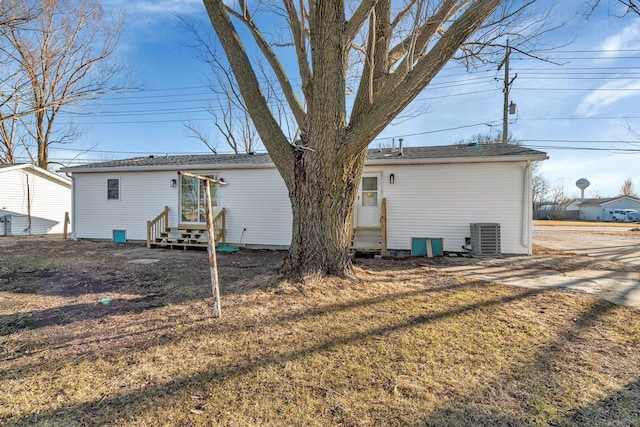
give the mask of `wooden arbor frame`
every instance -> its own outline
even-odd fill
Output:
[[[205,206],[206,220],[208,239],[208,243],[207,247],[208,251],[211,276],[212,291],[214,300],[214,317],[217,318],[221,317],[220,297],[215,244],[215,234],[213,218],[213,214],[211,206],[211,197],[210,184],[214,184],[226,187],[227,183],[212,178],[194,174],[188,172],[178,171],[179,175],[197,179],[206,183],[205,188]]]

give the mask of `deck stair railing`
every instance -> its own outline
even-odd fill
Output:
[[[147,222],[147,248],[151,248],[151,243],[160,237],[162,233],[166,232],[168,228],[169,224],[168,220],[169,218],[169,207],[165,206],[163,211],[159,215],[153,219]]]

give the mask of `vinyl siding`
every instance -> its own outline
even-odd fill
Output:
[[[229,185],[220,189],[220,204],[227,209],[226,227],[227,231],[227,242],[235,244],[243,244],[289,247],[291,240],[292,220],[291,207],[286,187],[276,168],[270,169],[232,170],[223,171],[220,175]]]
[[[607,214],[609,211],[599,206],[594,206],[592,207],[581,207],[580,210],[579,218],[583,220],[597,221],[601,221],[612,220],[612,216]]]
[[[169,207],[169,224],[175,227],[179,221],[179,186],[171,189],[170,180],[179,178],[176,171],[145,172],[97,173],[74,173],[75,197],[75,234],[79,238],[113,239],[113,229],[124,229],[128,240],[146,240],[146,222],[159,214],[165,206]],[[244,169],[223,171],[191,171],[203,175],[216,174],[227,182],[228,186],[218,188],[218,206],[226,208],[227,243],[259,245],[289,246],[291,238],[291,213],[285,184],[275,169]],[[120,179],[120,200],[107,200],[107,179]]]
[[[501,229],[502,254],[530,254],[530,239],[522,215],[531,215],[524,212],[524,185],[526,162],[488,163],[396,166],[384,168],[365,167],[365,172],[382,172],[382,196],[387,198],[387,233],[389,249],[410,250],[412,237],[440,237],[444,239],[444,250],[460,252],[466,238],[470,236],[469,224],[480,222],[500,223]],[[394,173],[394,184],[389,184],[389,176]]]
[[[502,252],[506,254],[526,254],[531,252],[531,211],[525,205],[532,196],[524,184],[529,175],[526,162],[517,162],[411,165],[366,166],[365,173],[382,173],[381,186],[382,196],[387,198],[388,248],[400,250],[411,249],[411,237],[443,237],[445,250],[461,252],[465,237],[469,236],[469,224],[476,222],[500,222]],[[143,172],[99,173],[74,173],[75,197],[75,230],[77,237],[112,239],[112,229],[125,229],[129,240],[146,240],[146,221],[155,217],[165,205],[170,207],[170,225],[178,224],[179,188],[170,188],[170,180],[177,178],[176,171],[149,171]],[[193,171],[202,174],[217,174],[229,185],[218,189],[218,205],[227,209],[227,243],[284,247],[290,245],[292,220],[290,204],[284,182],[275,168],[231,169],[220,171]],[[107,200],[107,182],[109,178],[120,178],[120,200]],[[391,172],[395,177],[394,185],[388,182]]]
[[[165,206],[169,206],[169,221],[171,225],[177,225],[178,219],[178,207],[179,185],[173,188],[169,185],[172,179],[180,180],[176,171],[160,172],[74,173],[74,230],[76,238],[113,239],[113,230],[126,230],[126,239],[131,240],[146,240],[146,223],[161,213]],[[120,198],[116,200],[107,200],[107,179],[119,179],[120,185]]]
[[[0,216],[7,214],[12,216],[11,235],[35,235],[63,233],[65,212],[71,212],[71,188],[25,169],[14,169],[0,172]],[[28,205],[28,193],[31,199],[31,227],[29,230]],[[0,235],[4,235],[4,222],[0,226]]]

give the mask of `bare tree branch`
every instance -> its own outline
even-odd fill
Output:
[[[286,182],[290,185],[293,179],[293,149],[272,114],[262,91],[247,54],[241,41],[231,22],[227,9],[222,0],[205,0],[204,2],[213,26],[217,30],[219,38],[232,68],[249,112],[265,146],[272,155],[273,160]]]
[[[370,15],[378,0],[366,0],[361,2],[357,9],[352,15],[346,26],[345,33],[345,42],[346,48],[350,48],[357,34],[361,29]]]
[[[351,125],[349,135],[351,143],[347,150],[351,153],[358,152],[366,148],[370,141],[384,129],[420,92],[435,76],[453,56],[467,38],[480,28],[485,19],[493,13],[500,4],[502,0],[486,0],[473,3],[447,30],[433,47],[423,56],[417,62],[412,73],[407,73],[403,66],[398,67],[394,73],[393,80],[388,80],[378,95],[377,101],[362,120]]]
[[[308,63],[307,44],[307,30],[304,23],[305,12],[302,4],[299,19],[292,0],[284,0],[295,46],[297,59],[302,81],[301,87],[305,98],[309,99],[311,95],[309,91],[312,77],[312,73]],[[302,123],[302,115],[298,118],[298,124]]]
[[[50,145],[68,142],[78,135],[72,127],[58,139],[54,139],[53,134],[62,129],[56,126],[57,115],[65,105],[94,100],[104,91],[117,90],[125,87],[119,83],[124,68],[108,62],[116,47],[120,37],[124,20],[123,16],[115,17],[112,22],[105,19],[101,5],[87,0],[75,2],[66,2],[59,0],[50,0],[43,2],[32,0],[26,4],[39,7],[39,14],[32,24],[35,29],[25,29],[13,26],[1,35],[8,45],[7,58],[20,73],[18,79],[28,82],[19,93],[19,109],[3,115],[5,120],[19,117],[24,128],[34,139],[37,149],[37,165],[47,169]],[[33,121],[25,120],[32,115]],[[19,0],[8,0],[10,4]]]
[[[291,85],[287,74],[275,53],[266,41],[245,9],[243,14],[238,13],[229,7],[227,11],[246,25],[250,29],[253,36],[262,53],[272,68],[282,88],[284,95],[288,101],[293,114],[297,121],[299,126],[303,126],[304,110]]]

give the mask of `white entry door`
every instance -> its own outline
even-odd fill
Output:
[[[358,196],[356,207],[356,227],[380,227],[380,208],[382,199],[381,190],[381,174],[363,174]]]

